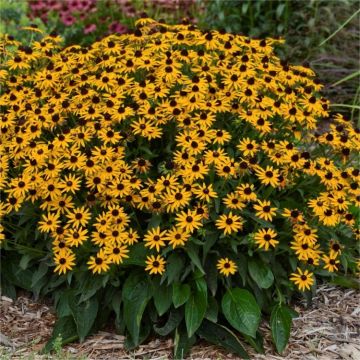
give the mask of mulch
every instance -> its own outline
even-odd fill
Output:
[[[360,294],[357,290],[344,289],[326,284],[319,287],[317,294],[310,307],[306,308],[305,303],[300,302],[294,309],[299,313],[299,317],[294,320],[289,344],[282,356],[277,354],[272,344],[269,324],[264,321],[261,325],[261,330],[264,335],[264,342],[265,354],[256,354],[253,349],[245,345],[252,359],[275,360],[330,360],[334,359],[353,360],[360,360]],[[50,337],[53,325],[56,319],[50,305],[33,301],[28,296],[21,296],[15,301],[2,295],[0,305],[0,359],[32,359],[36,360],[51,359],[51,357],[38,354]],[[131,352],[127,352],[124,347],[124,337],[111,332],[101,331],[96,334],[88,337],[83,343],[73,343],[64,347],[64,352],[72,359],[102,360],[123,359],[172,359],[172,339],[154,339]],[[236,355],[227,352],[217,347],[200,341],[192,350],[189,359],[239,359]]]

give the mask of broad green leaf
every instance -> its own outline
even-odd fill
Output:
[[[73,289],[67,289],[63,291],[62,291],[56,303],[56,313],[58,317],[65,317],[71,315],[72,315],[72,310],[71,312],[70,304],[75,302],[75,295],[76,291]]]
[[[218,310],[219,310],[217,302],[215,298],[214,297],[210,297],[208,298],[208,302],[207,309],[205,314],[205,318],[213,322],[217,322],[218,316]]]
[[[152,295],[151,285],[145,276],[145,274],[139,273],[132,273],[127,279],[123,287],[124,320],[127,328],[135,345],[139,343],[139,336],[141,320],[146,306]]]
[[[211,292],[212,295],[215,296],[217,291],[218,281],[218,271],[216,267],[217,260],[217,256],[214,254],[209,254],[209,255],[206,260],[205,265],[206,276],[206,280],[208,287]]]
[[[202,338],[209,342],[223,347],[227,350],[239,356],[243,359],[249,359],[249,356],[236,335],[230,330],[224,326],[208,320],[204,320],[200,328],[198,329],[197,334]]]
[[[138,243],[129,247],[129,251],[128,255],[129,257],[124,259],[122,266],[127,265],[132,265],[145,266],[145,262],[148,254],[148,250],[145,248],[144,243]]]
[[[209,252],[212,247],[216,242],[218,238],[218,233],[209,233],[211,234],[206,234],[204,241],[205,241],[203,247],[203,264]]]
[[[90,332],[98,313],[98,301],[96,297],[87,300],[77,305],[73,297],[70,302],[70,307],[72,315],[76,324],[77,330],[78,335],[81,343],[84,339]]]
[[[20,269],[25,270],[26,270],[29,264],[29,262],[34,258],[30,255],[28,254],[24,254],[26,255],[23,255],[20,261],[19,265]]]
[[[280,353],[282,353],[286,346],[289,340],[291,327],[292,319],[291,313],[287,307],[279,304],[274,307],[271,313],[270,324],[271,325],[272,337],[277,350]]]
[[[258,327],[260,320],[260,309],[253,295],[249,291],[242,289],[238,288],[234,288],[228,290],[223,297],[222,302],[222,309],[225,316],[228,321],[234,328],[243,333],[252,337],[256,337],[256,331]]]
[[[136,348],[136,347],[147,339],[151,332],[151,322],[149,321],[144,321],[140,329],[139,338],[140,339],[136,342],[135,343],[131,336],[126,336],[125,343],[125,349],[128,350],[132,350]]]
[[[154,228],[160,225],[162,217],[161,216],[156,214],[157,215],[153,215],[150,220],[148,224],[148,229]]]
[[[207,288],[206,283],[204,279],[197,279],[195,282],[195,287],[192,294],[191,294],[189,299],[185,305],[185,320],[188,336],[191,337],[199,327],[205,315],[207,307]]]
[[[203,268],[198,254],[199,250],[199,247],[194,244],[190,242],[189,242],[186,247],[185,250],[187,253],[193,264],[204,274],[205,274],[205,272]]]
[[[56,322],[54,326],[51,338],[49,340],[44,347],[41,352],[46,353],[50,352],[53,348],[54,342],[60,335],[62,340],[62,345],[69,343],[78,339],[77,328],[76,330],[76,325],[72,316],[67,316],[65,317],[60,317]]]
[[[252,279],[256,282],[258,286],[264,289],[266,289],[270,287],[273,283],[274,282],[274,278],[273,274],[268,265],[265,264],[265,263],[258,259],[250,259],[248,263],[248,267],[249,273]]]
[[[169,317],[167,321],[163,327],[160,327],[154,326],[154,331],[161,336],[166,336],[170,334],[174,329],[178,327],[184,316],[183,309],[177,309],[171,311]]]
[[[161,285],[157,283],[153,290],[154,296],[153,294],[154,304],[156,309],[160,317],[161,316],[170,308],[170,307],[172,303],[172,288],[171,286]]]
[[[39,266],[37,270],[33,273],[31,285],[32,288],[37,284],[39,280],[43,278],[46,274],[48,270],[48,266],[44,263],[42,262]]]
[[[174,359],[179,360],[181,360],[185,358],[189,352],[191,347],[195,342],[195,336],[188,337],[188,335],[184,327],[180,325],[176,330],[174,340]]]
[[[238,268],[238,272],[242,280],[242,285],[244,286],[246,285],[247,273],[247,260],[246,256],[242,254],[238,254],[235,260],[235,262]]]
[[[244,337],[247,342],[259,353],[264,353],[263,341],[263,337],[261,333],[258,330],[256,333],[256,337],[254,338],[248,335],[243,334]]]
[[[360,290],[360,283],[359,279],[353,277],[337,275],[331,282],[332,284],[339,285],[346,288],[351,288],[355,289]]]
[[[191,291],[189,284],[173,283],[172,290],[173,290],[172,294],[172,298],[173,302],[175,308],[177,308],[185,303],[189,299]]]
[[[167,261],[166,274],[168,281],[168,285],[174,282],[179,280],[179,278],[183,272],[184,262],[183,256],[181,256],[181,254],[174,252],[168,257]]]

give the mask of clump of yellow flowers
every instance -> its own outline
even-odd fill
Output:
[[[359,130],[342,115],[329,113],[329,102],[320,95],[321,85],[311,68],[284,63],[274,54],[274,47],[283,41],[274,39],[258,40],[217,31],[201,31],[191,24],[171,26],[144,17],[136,22],[137,29],[131,34],[109,36],[87,47],[74,45],[62,49],[60,36],[44,35],[25,46],[8,35],[2,38],[1,92],[0,145],[0,164],[1,216],[5,221],[12,214],[21,212],[24,204],[31,204],[41,211],[37,230],[48,235],[55,271],[63,275],[78,266],[78,253],[93,273],[102,274],[115,267],[127,266],[135,246],[142,247],[146,254],[143,263],[144,270],[155,276],[166,274],[166,258],[174,252],[187,258],[187,247],[192,243],[190,261],[194,261],[194,246],[203,259],[210,251],[218,257],[213,265],[224,277],[238,273],[238,254],[274,261],[275,257],[295,260],[284,268],[292,274],[291,279],[301,290],[309,289],[314,280],[313,270],[320,267],[335,272],[340,266],[340,254],[344,249],[341,232],[346,233],[349,240],[360,237],[356,222],[356,206],[360,203],[359,170],[353,160],[360,146]],[[1,241],[11,240],[11,230],[2,227]],[[319,119],[328,119],[326,130],[318,130]],[[210,244],[210,233],[217,236]]]

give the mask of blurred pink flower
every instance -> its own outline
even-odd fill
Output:
[[[60,14],[60,17],[61,21],[65,24],[63,25],[69,26],[73,24],[76,20],[70,13],[64,12]]]
[[[116,22],[112,22],[108,27],[109,33],[117,33],[122,34],[127,32],[128,28],[124,25],[120,23]]]
[[[93,32],[96,31],[97,27],[96,24],[90,24],[86,25],[86,26],[84,30],[84,34],[88,34]]]

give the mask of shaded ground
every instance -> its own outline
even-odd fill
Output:
[[[54,356],[44,356],[38,355],[38,351],[42,348],[50,336],[55,317],[47,305],[33,302],[28,297],[20,297],[14,302],[6,297],[2,297],[0,307],[0,330],[3,335],[0,339],[0,359],[43,359],[82,359],[86,360],[135,359],[170,359],[172,352],[172,339],[155,339],[131,352],[126,352],[124,348],[124,337],[116,334],[102,331],[92,336],[88,337],[84,343],[74,343],[66,346]],[[300,315],[294,322],[289,344],[282,357],[276,354],[271,343],[270,329],[267,323],[263,323],[261,327],[265,338],[265,344],[266,354],[255,354],[253,350],[247,347],[253,359],[263,359],[276,360],[285,359],[292,360],[333,359],[360,360],[360,293],[356,291],[327,285],[322,285],[310,308],[306,309],[301,302],[296,308]],[[205,342],[201,342],[193,348],[190,359],[237,359],[237,357]]]

